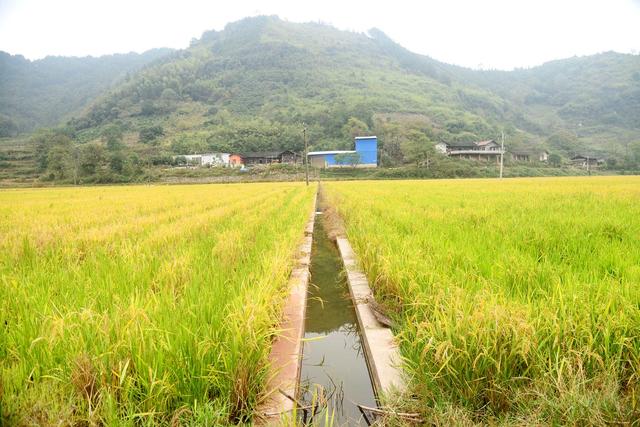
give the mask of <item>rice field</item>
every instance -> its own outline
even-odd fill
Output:
[[[0,190],[0,425],[165,425],[169,424],[218,425],[248,421],[263,391],[270,342],[276,331],[290,273],[310,210],[315,188],[298,184],[273,184],[109,187],[14,190]]]
[[[326,195],[344,219],[346,231],[377,296],[393,317],[414,399],[404,400],[404,406],[421,412],[427,422],[441,425],[486,423],[530,425],[535,424],[601,425],[615,423],[638,423],[640,411],[640,177],[593,177],[585,178],[544,178],[540,179],[336,182],[322,184]]]

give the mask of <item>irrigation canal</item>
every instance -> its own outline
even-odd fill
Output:
[[[334,425],[367,425],[356,404],[375,407],[376,401],[361,341],[356,313],[350,296],[341,258],[337,248],[327,235],[320,215],[316,212],[316,219],[314,227],[310,269],[311,281],[308,292],[300,389],[302,401],[311,404],[322,389],[327,402],[326,410],[331,418],[333,413]],[[322,411],[314,416],[314,420],[324,420],[326,413]]]

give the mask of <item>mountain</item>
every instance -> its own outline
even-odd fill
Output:
[[[70,113],[78,113],[100,94],[127,75],[136,71],[168,53],[170,49],[154,49],[141,54],[133,53],[81,58],[69,57],[47,57],[33,62],[19,55],[13,55],[0,51],[0,136],[8,136],[21,132],[27,132],[39,127],[56,125],[69,118]]]
[[[510,71],[479,71],[446,64],[403,48],[376,28],[365,34],[343,31],[319,23],[289,23],[273,16],[259,16],[229,24],[221,31],[208,31],[181,51],[147,53],[138,58],[137,66],[123,58],[73,59],[55,58],[32,63],[11,59],[29,69],[44,69],[30,78],[47,82],[65,77],[64,83],[29,87],[26,78],[10,85],[4,75],[0,84],[0,110],[11,117],[19,117],[24,128],[68,118],[62,139],[43,134],[37,135],[34,153],[40,172],[59,178],[69,175],[59,163],[53,169],[47,159],[70,163],[69,140],[79,144],[88,159],[87,175],[101,169],[139,171],[143,165],[170,164],[172,155],[212,150],[234,152],[288,149],[299,151],[303,148],[302,130],[305,125],[312,149],[350,148],[353,136],[372,132],[379,136],[383,165],[397,165],[409,162],[428,141],[461,142],[498,137],[504,131],[509,150],[543,148],[566,158],[578,153],[613,158],[630,165],[634,154],[640,165],[640,56],[612,53],[555,61],[531,69]],[[61,70],[90,60],[92,73],[78,71],[75,76],[43,65],[58,63]],[[22,102],[11,106],[4,100],[7,92]],[[51,157],[52,141],[64,141]],[[86,86],[92,90],[68,90]],[[112,63],[128,64],[119,68]]]
[[[510,72],[457,70],[459,76],[492,92],[509,101],[512,107],[522,112],[531,122],[536,124],[532,131],[543,134],[555,131],[572,131],[577,137],[588,140],[604,149],[615,149],[615,144],[638,139],[640,128],[640,56],[608,52],[585,57],[577,57],[550,62],[535,68]]]
[[[299,149],[301,122],[309,126],[312,144],[324,148],[348,145],[349,119],[369,131],[393,132],[393,125],[416,127],[432,139],[456,141],[472,138],[495,138],[504,127],[512,145],[521,146],[553,144],[555,132],[565,138],[555,148],[566,154],[575,151],[615,152],[640,136],[640,56],[612,53],[551,62],[528,70],[504,71],[477,71],[449,65],[404,49],[378,30],[363,34],[341,31],[325,25],[311,23],[299,24],[264,16],[245,19],[229,25],[221,32],[209,31],[187,49],[175,52],[157,63],[144,69],[100,99],[87,114],[73,122],[75,127],[95,137],[96,132],[89,132],[114,121],[134,133],[151,124],[163,127],[163,141],[178,151],[192,151],[205,148],[226,150],[284,148]]]
[[[479,88],[469,88],[426,66],[411,68],[388,52],[388,47],[378,38],[338,30],[321,24],[294,24],[271,17],[249,18],[229,25],[221,32],[207,32],[189,48],[175,53],[161,64],[147,68],[100,100],[87,115],[73,122],[77,129],[90,131],[117,120],[125,129],[138,130],[151,124],[163,127],[166,141],[172,140],[180,150],[193,151],[201,143],[220,150],[255,150],[277,148],[300,149],[301,123],[307,123],[312,144],[327,147],[351,144],[344,128],[351,117],[357,126],[373,130],[376,120],[391,114],[428,121],[436,134],[445,130],[448,123],[483,137],[494,135],[505,108],[503,99]],[[484,109],[469,108],[469,100],[480,96]],[[462,120],[468,126],[457,126]],[[446,132],[445,138],[455,137]]]

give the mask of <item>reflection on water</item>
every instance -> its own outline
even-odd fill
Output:
[[[362,350],[355,311],[348,293],[347,283],[342,271],[342,264],[336,246],[327,238],[320,216],[315,223],[310,271],[312,283],[309,290],[305,331],[304,356],[301,377],[302,390],[306,390],[302,397],[304,402],[311,402],[317,384],[323,388],[328,401],[328,410],[334,413],[334,425],[366,425],[356,405],[376,406],[370,378]],[[315,419],[323,418],[325,414],[318,414]]]

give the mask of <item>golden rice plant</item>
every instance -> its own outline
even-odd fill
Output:
[[[322,187],[345,221],[347,232],[378,297],[396,316],[399,341],[418,406],[426,418],[438,423],[591,424],[638,422],[640,413],[640,177],[591,177],[587,178],[495,179],[422,181],[330,182]]]
[[[264,386],[268,353],[287,291],[288,276],[310,211],[314,190],[297,183],[275,184],[101,187],[88,188],[0,190],[0,395],[0,419],[7,424],[65,424],[154,425],[189,423],[196,425],[216,425],[249,421]]]

